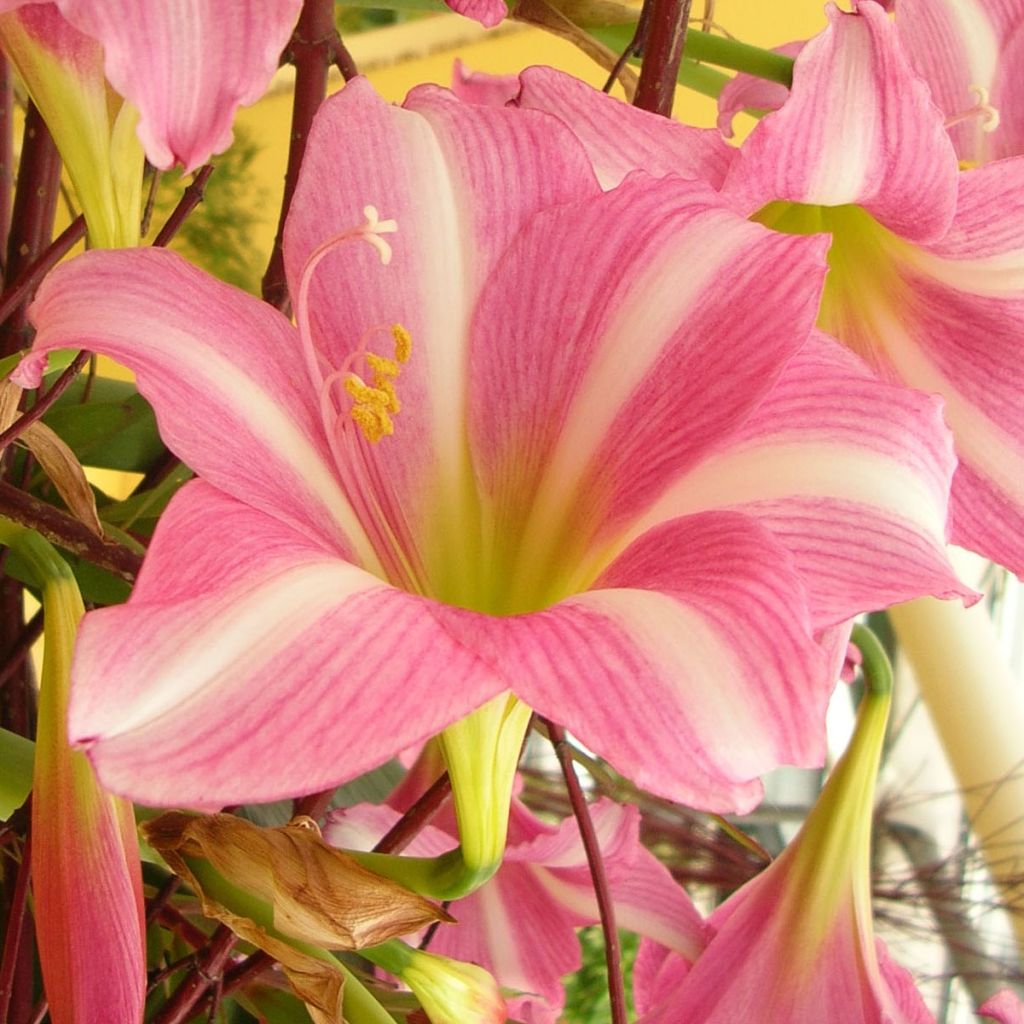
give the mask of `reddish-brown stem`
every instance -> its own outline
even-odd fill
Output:
[[[11,190],[14,179],[14,159],[13,138],[14,134],[13,111],[13,71],[8,61],[0,53],[0,252],[5,252],[10,228],[11,216]]]
[[[19,865],[10,901],[8,919],[6,925],[6,936],[0,966],[0,1024],[8,1024],[10,1010],[18,965],[21,958],[21,945],[26,936],[27,903],[31,857],[31,834],[25,840],[22,852],[22,859]]]
[[[334,22],[334,0],[304,0],[302,10],[287,51],[296,70],[290,142],[282,202],[273,249],[262,283],[262,295],[267,302],[282,310],[286,309],[289,301],[283,258],[283,233],[305,152],[307,139],[314,116],[325,98],[329,67],[343,53]],[[348,63],[354,71],[350,56]]]
[[[33,423],[39,420],[46,412],[68,388],[89,360],[90,352],[80,351],[45,394],[41,395],[30,409],[25,412],[4,431],[0,433],[0,453]]]
[[[223,976],[221,991],[222,998],[257,979],[261,974],[273,967],[276,961],[263,951],[257,951],[238,964],[229,969]],[[206,1011],[213,1005],[215,995],[208,993],[195,1007],[196,1014]]]
[[[627,1010],[622,970],[621,951],[616,928],[614,911],[602,855],[585,797],[576,774],[572,751],[562,727],[542,718],[561,767],[570,801],[581,835],[594,888],[604,938],[608,988],[610,1001],[612,1024],[627,1024]]]
[[[0,514],[34,530],[53,543],[131,582],[136,578],[142,562],[142,556],[131,549],[115,541],[99,538],[77,519],[49,504],[9,484],[0,481]]]
[[[177,987],[161,1010],[154,1019],[154,1024],[180,1024],[192,1018],[196,1010],[196,1005],[214,982],[222,975],[237,941],[235,934],[226,926],[220,925],[212,935],[205,949],[196,953],[196,964]]]
[[[683,54],[691,0],[645,0],[642,18],[646,18],[646,36],[643,47],[643,61],[634,103],[638,107],[667,117],[671,115],[678,73]]]
[[[5,291],[0,299],[0,322],[5,321],[12,312],[24,303],[39,282],[86,234],[85,216],[79,215],[31,264],[22,270],[17,279]]]
[[[8,242],[6,270],[8,278],[17,278],[50,243],[60,183],[61,160],[49,131],[34,104],[30,103],[26,115],[21,157]],[[20,324],[14,324],[5,334],[2,355],[8,355],[21,347]]]
[[[202,200],[207,182],[214,169],[212,165],[207,164],[197,170],[192,181],[186,188],[180,200],[160,230],[152,244],[156,247],[166,246],[173,238],[185,220]]]
[[[430,821],[443,805],[452,790],[449,775],[445,771],[405,813],[376,845],[373,852],[396,854],[401,852]]]
[[[184,916],[176,907],[168,903],[161,907],[157,912],[155,920],[162,926],[173,932],[185,942],[197,950],[205,947],[209,937]]]
[[[335,36],[332,55],[332,62],[347,83],[358,75],[358,69],[351,55],[340,36]]]
[[[293,801],[293,816],[305,815],[319,822],[321,818],[325,815],[336,790],[336,786],[328,789],[300,797]]]
[[[36,612],[32,619],[27,623],[16,639],[12,647],[6,656],[6,660],[0,672],[0,690],[4,687],[8,680],[17,673],[32,647],[41,634],[43,625],[43,616],[41,610]]]
[[[146,917],[146,925],[151,924],[164,906],[168,903],[181,885],[181,878],[176,875],[170,875],[152,899],[147,902]]]

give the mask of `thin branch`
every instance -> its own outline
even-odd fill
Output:
[[[154,1020],[154,1024],[183,1024],[194,1016],[197,1004],[216,981],[222,975],[238,938],[226,925],[220,925],[215,931],[205,949],[196,953],[196,963],[172,994]]]
[[[0,298],[0,322],[5,321],[29,296],[39,282],[86,234],[86,225],[84,215],[79,215],[31,264],[24,269]]]
[[[169,217],[152,243],[154,247],[162,247],[167,245],[174,237],[182,224],[202,200],[207,182],[214,169],[212,165],[206,164],[196,172],[191,183],[187,186],[181,198]]]
[[[298,180],[313,119],[326,95],[328,71],[331,64],[343,58],[344,51],[334,23],[334,0],[304,0],[303,7],[287,51],[296,69],[289,153],[281,208],[273,249],[262,283],[262,293],[265,301],[284,311],[289,301],[283,258],[283,241],[284,227]],[[347,57],[345,71],[355,71],[351,58]]]
[[[153,898],[147,905],[146,920],[147,926],[152,924],[162,909],[176,893],[182,881],[178,875],[170,875]]]
[[[31,833],[25,841],[22,851],[22,858],[16,877],[10,905],[10,910],[6,924],[6,938],[0,963],[0,1024],[8,1024],[9,1014],[22,940],[25,930],[31,858]]]
[[[61,160],[49,131],[34,104],[30,103],[26,115],[21,158],[8,241],[6,271],[8,277],[18,277],[50,243],[61,177]],[[21,348],[20,328],[24,325],[19,321],[7,325],[0,355],[9,355]]]
[[[633,103],[638,107],[667,117],[671,115],[679,69],[682,59],[691,4],[691,0],[644,0],[644,15],[650,7],[640,78]]]
[[[7,659],[0,672],[0,690],[9,680],[19,669],[36,641],[42,633],[43,623],[42,611],[40,609],[25,626],[15,641],[11,650],[7,655]]]
[[[333,787],[300,797],[293,801],[293,816],[307,816],[319,822],[327,812],[337,787]]]
[[[652,4],[646,2],[642,7],[634,33],[629,42],[617,59],[602,89],[606,93],[610,93],[629,61],[642,51],[647,34]]]
[[[84,524],[74,517],[10,484],[0,481],[0,514],[22,525],[35,530],[56,545],[130,582],[134,582],[142,563],[142,555],[122,544],[112,540],[99,538]]]
[[[401,852],[429,822],[440,809],[451,792],[451,784],[449,776],[445,771],[405,813],[376,845],[373,852],[395,854]]]
[[[276,961],[262,950],[258,950],[239,963],[230,968],[222,977],[220,988],[222,998],[252,982],[275,965]],[[216,994],[207,992],[194,1008],[194,1014],[198,1015],[206,1011],[214,1005]]]
[[[90,352],[80,351],[62,373],[46,393],[40,396],[31,408],[26,411],[4,431],[0,433],[0,452],[16,439],[32,424],[40,419],[69,387],[90,358]]]
[[[593,883],[604,939],[608,986],[612,1020],[612,1024],[628,1024],[620,946],[615,921],[615,916],[602,855],[585,797],[575,772],[572,750],[566,739],[565,731],[561,726],[542,718],[562,770],[573,811],[580,831]]]

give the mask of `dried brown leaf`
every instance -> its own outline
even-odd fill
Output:
[[[70,511],[102,540],[104,536],[98,515],[94,494],[85,476],[84,470],[71,449],[54,431],[39,420],[27,426],[17,439],[28,447],[54,485]]]

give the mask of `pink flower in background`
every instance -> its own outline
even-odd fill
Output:
[[[13,19],[28,19],[33,25],[65,19],[73,28],[101,46],[106,75],[114,89],[139,110],[138,134],[150,163],[164,169],[179,163],[190,171],[231,144],[231,126],[237,107],[255,102],[267,89],[299,13],[302,0],[247,0],[238,3],[221,0],[57,0],[53,3],[40,3],[35,0],[0,0],[0,12],[15,11]],[[68,68],[67,31],[59,28],[35,36],[38,46],[53,45],[53,58]]]
[[[86,617],[77,653],[70,729],[110,788],[149,803],[216,805],[320,790],[377,765],[507,690],[572,732],[640,785],[701,807],[748,808],[760,799],[759,775],[781,762],[821,763],[823,709],[838,667],[817,636],[860,611],[925,593],[963,594],[943,556],[946,498],[953,461],[936,400],[877,382],[847,351],[811,332],[823,271],[822,240],[777,234],[735,215],[706,184],[637,174],[605,193],[574,134],[545,112],[464,105],[437,88],[420,89],[394,109],[358,79],[320,110],[286,233],[286,263],[299,326],[163,251],[90,252],[53,272],[30,311],[37,336],[20,376],[30,383],[53,348],[82,347],[122,359],[154,406],[167,444],[201,477],[178,493],[161,520],[130,602]]]
[[[599,921],[592,880],[576,823],[570,817],[557,827],[540,822],[519,800],[513,800],[505,859],[496,876],[470,897],[452,902],[448,908],[458,923],[438,929],[430,943],[430,950],[486,967],[504,989],[520,994],[509,998],[510,1017],[525,1024],[556,1024],[566,998],[561,978],[580,968],[581,956],[576,929]],[[638,811],[603,799],[590,807],[614,902],[617,925],[649,938],[682,957],[693,959],[702,947],[703,923],[686,893],[640,841]],[[370,849],[401,815],[390,807],[363,805],[332,814],[323,834],[332,844],[351,849]],[[457,844],[454,822],[448,831],[432,826],[421,832],[405,852],[415,856],[437,856]]]
[[[960,174],[952,144],[926,87],[908,64],[892,23],[877,4],[868,2],[849,15],[829,7],[830,27],[807,44],[796,61],[792,96],[780,110],[765,117],[744,144],[721,189],[738,209],[779,230],[799,233],[828,232],[833,236],[819,325],[854,350],[885,379],[942,395],[960,461],[951,492],[951,539],[1015,570],[1024,573],[1024,406],[1021,402],[1024,306],[1024,159],[1011,159]]]
[[[707,918],[707,946],[689,966],[644,939],[636,970],[636,997],[642,1024],[731,1024],[738,1021],[802,1024],[934,1024],[909,974],[890,960],[883,944],[873,937],[870,883],[871,831],[875,782],[887,724],[890,696],[869,690],[863,697],[854,738],[833,771],[797,837],[770,866],[736,892]]]

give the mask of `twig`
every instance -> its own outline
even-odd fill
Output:
[[[171,995],[167,1002],[154,1019],[154,1024],[182,1024],[193,1017],[197,1003],[223,973],[238,937],[225,925],[220,925],[215,931],[205,949],[196,954],[196,962],[193,968]]]
[[[221,987],[221,998],[252,982],[267,970],[273,967],[276,961],[262,950],[258,950],[231,968],[223,975]],[[214,1004],[214,994],[208,992],[194,1007],[195,1016],[201,1013]]]
[[[573,811],[580,831],[593,883],[604,938],[606,965],[612,1024],[627,1024],[627,1011],[623,978],[621,953],[615,921],[615,916],[602,855],[584,794],[575,773],[573,755],[562,727],[546,719],[541,719],[546,728],[562,770]]]
[[[22,304],[42,278],[86,235],[86,225],[84,215],[79,215],[38,257],[35,261],[25,268],[0,298],[0,322],[4,321]]]
[[[619,78],[623,70],[631,59],[642,51],[646,37],[650,18],[651,4],[646,2],[642,7],[634,33],[629,42],[614,64],[602,89],[606,93],[610,93],[612,88]]]
[[[169,901],[181,885],[181,878],[176,875],[170,875],[153,898],[148,904],[145,918],[147,926],[153,923],[161,910]]]
[[[13,106],[13,88],[14,72],[6,58],[0,55],[0,253],[5,252],[11,221],[11,190],[14,179],[14,166],[13,133],[14,129]]]
[[[154,247],[162,247],[167,245],[173,238],[185,220],[202,200],[207,182],[214,169],[212,165],[206,164],[196,172],[191,183],[187,186],[181,198],[152,243]]]
[[[19,669],[36,641],[42,633],[43,623],[42,611],[40,609],[25,626],[15,641],[13,647],[7,655],[7,660],[0,672],[0,690],[7,682]]]
[[[26,917],[28,888],[31,859],[31,833],[26,838],[22,851],[22,859],[17,872],[14,889],[11,897],[9,914],[6,924],[6,938],[0,963],[0,1024],[7,1024],[14,986],[15,974],[18,963]]]
[[[33,423],[39,420],[52,406],[71,384],[91,357],[88,351],[80,351],[62,373],[46,393],[40,396],[31,408],[26,411],[5,430],[0,433],[0,452],[16,439]]]
[[[634,104],[638,107],[667,117],[671,115],[678,73],[682,59],[691,4],[691,0],[644,0],[644,14],[649,18],[641,71]]]
[[[376,845],[372,852],[396,854],[402,851],[429,822],[440,809],[452,790],[449,775],[445,771],[405,813]]]
[[[307,816],[318,821],[324,816],[338,787],[331,788],[297,798],[293,803],[293,816]]]
[[[283,238],[285,224],[297,183],[313,118],[325,98],[330,64],[347,58],[344,71],[354,72],[355,68],[343,47],[334,24],[334,0],[304,0],[303,7],[287,51],[296,69],[289,153],[281,208],[273,249],[262,283],[262,293],[265,300],[276,308],[286,310],[289,300],[283,258]]]
[[[0,481],[0,513],[18,523],[35,530],[53,543],[130,582],[134,582],[142,563],[142,555],[122,544],[112,540],[99,538],[86,526],[76,518],[10,484]]]
[[[140,223],[140,236],[144,237],[148,232],[151,222],[162,173],[160,169],[153,167],[151,173],[149,187]]]

